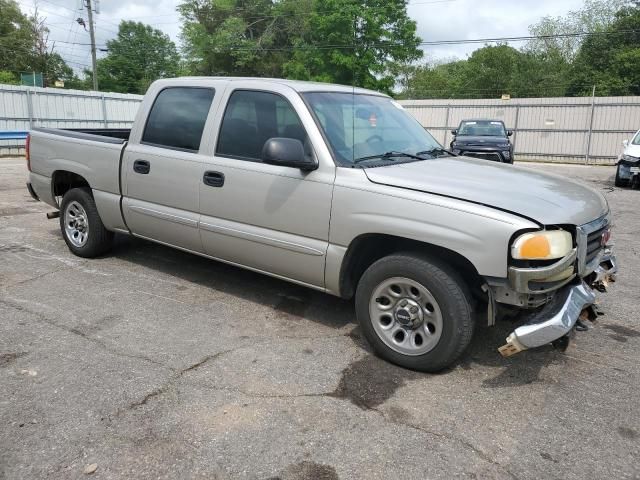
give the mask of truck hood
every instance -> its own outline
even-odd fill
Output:
[[[503,145],[509,143],[508,137],[488,136],[462,136],[458,135],[454,140],[454,144],[461,146],[466,146],[470,145],[477,146],[490,146]]]
[[[556,175],[543,173],[538,171],[506,164],[487,162],[464,157],[447,157],[415,162],[363,169],[370,182],[450,197],[485,205],[513,213],[533,220],[543,225],[565,224],[582,225],[600,217],[608,212],[608,205],[602,194],[588,186]]]

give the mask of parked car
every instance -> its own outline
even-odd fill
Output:
[[[630,141],[627,140],[623,141],[624,148],[624,153],[620,156],[617,165],[615,180],[616,187],[635,186],[640,185],[640,131],[638,131]]]
[[[30,193],[58,210],[62,235],[72,253],[82,257],[96,257],[109,251],[115,232],[129,234],[259,272],[348,299],[355,297],[355,311],[363,333],[379,355],[401,366],[433,372],[451,365],[470,343],[478,314],[491,326],[502,309],[531,313],[499,349],[506,356],[563,338],[572,330],[582,310],[596,301],[592,287],[616,271],[615,259],[608,244],[612,218],[605,198],[591,187],[566,179],[515,167],[455,156],[447,152],[394,100],[376,92],[343,86],[269,79],[215,78],[182,78],[155,81],[147,92],[130,132],[94,130],[90,133],[37,127],[29,133],[27,161]]]
[[[456,154],[504,163],[513,163],[513,146],[508,138],[512,136],[513,131],[507,130],[503,122],[499,120],[493,120],[479,119],[477,120],[465,120],[460,123],[459,127],[451,132],[454,137],[450,145],[451,150]]]

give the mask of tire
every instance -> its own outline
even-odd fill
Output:
[[[90,188],[75,188],[70,190],[64,195],[61,203],[60,224],[62,235],[68,247],[75,255],[86,258],[93,258],[101,255],[108,251],[112,246],[114,234],[105,228],[98,213]]]
[[[629,182],[629,181],[620,177],[620,165],[618,164],[617,166],[615,178],[615,182],[614,182],[616,187],[624,187],[628,186]]]
[[[402,367],[425,372],[437,372],[449,366],[459,358],[471,341],[474,329],[473,311],[469,289],[462,279],[452,268],[429,257],[408,253],[385,257],[372,264],[361,277],[356,292],[356,313],[361,329],[377,355]],[[391,308],[386,305],[385,296],[391,303]]]

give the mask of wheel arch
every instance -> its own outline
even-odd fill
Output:
[[[57,170],[52,173],[51,182],[52,195],[54,199],[61,197],[70,190],[74,188],[92,188],[86,178],[81,175],[71,171],[60,169],[62,170]]]
[[[347,299],[352,298],[362,275],[371,264],[384,257],[395,253],[408,252],[430,257],[437,262],[446,263],[456,269],[473,292],[483,284],[483,279],[472,262],[462,255],[445,247],[421,241],[387,234],[367,233],[354,238],[349,245],[341,263],[339,279],[340,296]]]

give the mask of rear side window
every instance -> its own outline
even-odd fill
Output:
[[[216,154],[255,161],[260,161],[262,149],[267,140],[274,137],[281,137],[299,139],[307,149],[311,149],[303,126],[296,112],[286,99],[276,94],[266,92],[239,90],[233,92],[228,102],[220,130]]]
[[[142,138],[142,143],[182,150],[199,151],[201,139],[205,124],[215,92],[208,88],[172,87],[162,90],[157,96],[149,114]]]

